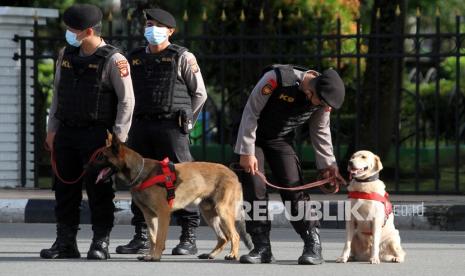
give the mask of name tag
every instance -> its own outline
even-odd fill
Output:
[[[67,60],[62,60],[61,67],[68,68],[72,68],[71,63]]]
[[[281,94],[279,97],[279,99],[287,102],[292,103],[295,101],[295,98],[284,94]]]
[[[132,65],[135,66],[141,65],[142,63],[140,59],[133,59],[132,61]]]

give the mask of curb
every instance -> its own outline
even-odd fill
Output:
[[[437,204],[418,202],[397,202],[393,201],[396,227],[402,230],[446,230],[461,231],[465,230],[465,204]],[[0,223],[55,223],[54,209],[55,201],[51,199],[0,199]],[[345,201],[340,200],[336,201],[315,201],[310,204],[320,204],[324,215],[320,221],[322,228],[331,229],[345,229],[345,220],[344,215],[338,217],[338,214],[344,214]],[[269,214],[273,213],[272,226],[277,227],[290,228],[292,227],[288,220],[289,216],[284,210],[284,204],[280,201],[269,201]],[[130,208],[130,200],[124,199],[115,199],[115,225],[123,224],[130,224],[132,216]],[[83,200],[81,206],[81,224],[90,224],[90,212],[87,200]],[[176,221],[173,217],[171,221],[171,225],[176,225]],[[205,220],[201,219],[201,225],[206,226]]]

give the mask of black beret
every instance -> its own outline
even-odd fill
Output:
[[[316,79],[315,87],[318,95],[321,99],[331,107],[337,109],[341,107],[344,101],[345,93],[345,88],[344,84],[342,80],[336,71],[332,69],[327,69],[320,75]]]
[[[146,11],[145,9],[146,19],[149,20],[154,20],[167,27],[171,28],[175,28],[176,26],[176,21],[172,14],[164,10],[160,9],[147,9]]]
[[[84,30],[92,27],[96,25],[101,21],[103,16],[101,10],[97,6],[89,4],[76,4],[66,9],[63,15],[63,20],[66,25],[71,28],[78,30]]]

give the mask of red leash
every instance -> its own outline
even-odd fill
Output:
[[[260,171],[256,171],[257,174],[262,180],[265,184],[273,188],[281,190],[296,191],[308,189],[318,187],[325,193],[337,193],[339,190],[339,185],[337,182],[335,177],[332,177],[323,179],[313,182],[308,183],[300,186],[292,187],[284,187],[275,185],[271,183],[267,180],[265,175],[261,172]],[[230,169],[238,171],[244,171],[244,169],[240,167],[241,168],[237,168],[238,163],[232,163],[231,162]],[[324,185],[330,183],[332,188],[323,187],[325,186]]]
[[[49,148],[46,142],[44,146],[47,151],[50,151],[51,161],[51,166],[53,171],[55,175],[59,180],[65,184],[74,184],[81,180],[84,175],[85,175],[86,171],[86,169],[84,169],[78,178],[74,180],[70,181],[64,180],[59,174],[56,163],[55,157],[54,150]],[[96,150],[94,152],[91,156],[87,164],[89,164],[94,161],[97,157],[106,147],[107,146],[102,146],[104,147],[99,148]]]

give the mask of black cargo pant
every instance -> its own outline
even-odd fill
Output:
[[[98,227],[101,229],[112,229],[114,221],[114,192],[111,179],[95,184],[95,182],[98,172],[89,167],[84,177],[78,182],[74,184],[66,184],[61,181],[55,176],[53,188],[55,192],[56,201],[55,212],[57,223],[64,224],[72,226],[80,224],[80,209],[82,197],[82,189],[84,184],[88,196],[88,200],[91,213],[91,221],[93,228]],[[77,179],[86,166],[89,159],[95,150],[105,145],[107,134],[107,128],[103,126],[83,127],[72,127],[61,125],[56,134],[54,142],[54,150],[58,172],[64,181],[69,181]]]
[[[273,184],[285,187],[295,187],[303,184],[303,178],[299,159],[295,152],[292,141],[281,138],[264,141],[257,141],[255,147],[255,155],[258,161],[259,171],[264,172],[264,161],[266,160],[273,174]],[[268,216],[268,201],[267,186],[258,175],[254,175],[241,171],[239,175],[242,184],[244,200],[247,210],[247,214],[249,218],[246,222],[246,229],[249,234],[253,235],[268,234],[271,228],[271,222]],[[282,201],[285,205],[291,207],[287,210],[294,218],[300,218],[298,214],[299,210],[299,201],[301,205],[300,213],[310,210],[305,207],[305,201],[311,200],[305,191],[291,191],[279,190]],[[313,227],[319,227],[319,221],[314,216],[310,219],[313,214],[302,213],[302,218],[298,220],[291,220],[291,224],[297,233],[301,235]],[[258,201],[266,203],[258,205]],[[261,216],[257,218],[257,213]]]
[[[144,157],[159,160],[161,160],[167,157],[174,163],[193,161],[189,147],[189,135],[181,133],[177,120],[173,119],[159,120],[135,119],[131,127],[128,144],[133,149]],[[198,227],[200,223],[200,217],[198,209],[195,211],[189,211],[182,209],[173,213],[177,216],[178,224],[183,226]],[[132,201],[131,208],[134,216],[131,221],[131,225],[146,225],[143,215],[140,209]]]

